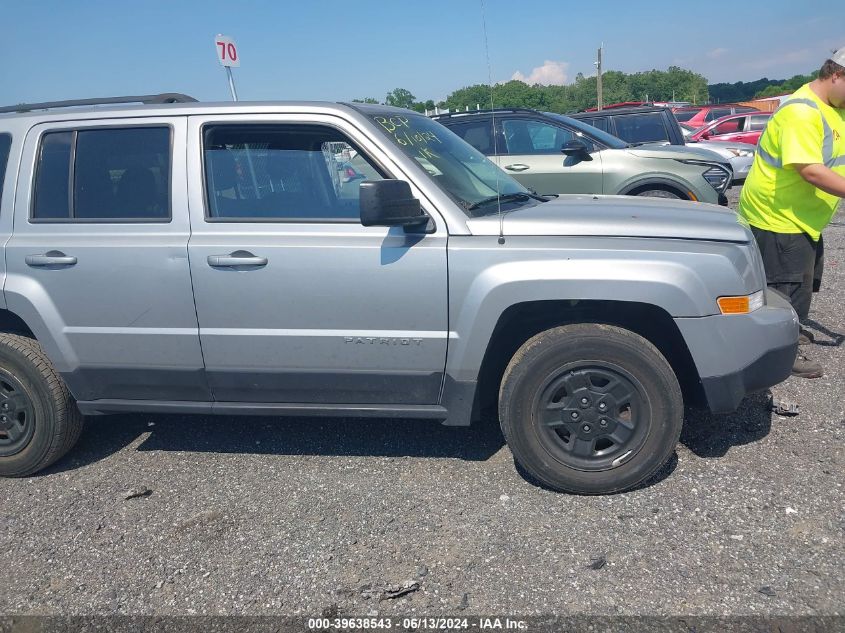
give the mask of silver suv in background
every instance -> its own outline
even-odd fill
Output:
[[[13,107],[0,117],[0,236],[4,250],[0,266],[0,476],[24,476],[44,469],[71,449],[82,431],[83,415],[129,412],[412,418],[465,426],[484,413],[497,417],[515,458],[535,479],[556,490],[593,494],[623,491],[649,478],[671,456],[681,430],[685,403],[721,412],[734,410],[746,393],[773,385],[789,376],[797,348],[798,322],[788,303],[766,290],[762,262],[751,232],[727,209],[678,201],[595,196],[547,199],[528,190],[455,134],[423,115],[384,106],[306,102],[144,105],[66,109],[67,103]]]
[[[490,158],[522,184],[540,194],[565,194],[572,193],[632,195],[671,198],[727,205],[725,191],[731,186],[732,172],[727,160],[715,153],[701,149],[653,144],[635,146],[583,122],[561,115],[524,109],[501,109],[491,111],[461,112],[433,117]]]

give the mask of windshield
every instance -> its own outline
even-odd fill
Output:
[[[579,136],[586,136],[612,149],[623,149],[629,146],[627,142],[600,129],[594,126],[566,116],[554,113],[544,113],[545,115],[558,120],[570,127],[574,129]]]
[[[510,210],[520,206],[532,205],[542,201],[530,191],[500,169],[484,155],[442,125],[422,115],[402,114],[393,116],[377,115],[368,115],[382,132],[404,153],[415,160],[424,170],[428,176],[470,216],[498,213],[499,201],[503,210]]]

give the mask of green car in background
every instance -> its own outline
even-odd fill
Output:
[[[523,109],[501,109],[492,111],[460,112],[432,117],[487,156],[524,185],[540,194],[566,194],[583,193],[648,196],[681,199],[727,205],[726,191],[730,186],[733,175],[729,162],[714,152],[693,147],[652,144],[633,145],[591,126],[566,116]]]

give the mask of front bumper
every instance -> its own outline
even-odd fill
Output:
[[[699,374],[708,407],[713,413],[727,413],[735,410],[746,395],[776,385],[790,376],[796,355],[798,342],[798,318],[791,306],[783,297],[767,289],[765,306],[747,315],[720,315],[697,318],[680,318],[674,319],[686,341]]]
[[[729,159],[733,170],[733,183],[744,181],[747,177],[751,169],[752,163],[753,165],[754,156],[740,156]]]

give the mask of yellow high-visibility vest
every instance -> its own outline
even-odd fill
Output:
[[[841,199],[818,189],[803,179],[794,168],[794,164],[823,164],[845,177],[845,110],[835,108],[823,103],[806,83],[780,106],[770,119],[760,140],[754,162],[741,192],[739,211],[752,225],[765,230],[781,233],[805,233],[815,240],[819,239],[822,230],[830,221]]]

